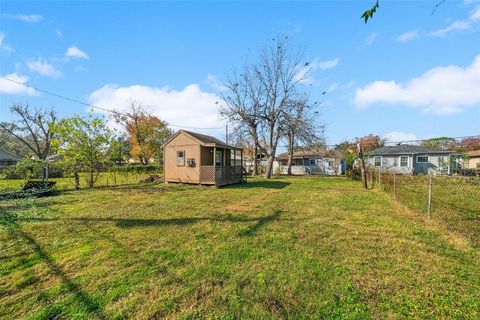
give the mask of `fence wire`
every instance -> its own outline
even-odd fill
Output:
[[[480,247],[480,177],[445,176],[427,175],[403,175],[393,172],[389,172],[374,170],[369,170],[367,174],[368,186],[371,188],[377,188],[389,194],[396,200],[406,206],[426,216],[443,222],[446,227],[451,230],[459,233],[470,239],[476,247]]]

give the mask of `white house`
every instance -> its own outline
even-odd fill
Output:
[[[455,152],[451,151],[443,151],[433,150],[415,145],[401,144],[403,145],[389,146],[379,148],[368,153],[368,157],[367,164],[382,171],[392,171],[403,174],[427,174],[431,172],[434,174],[451,174],[454,164]]]

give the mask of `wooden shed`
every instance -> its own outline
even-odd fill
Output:
[[[243,169],[242,165],[243,161],[243,153],[241,148],[231,146],[211,136],[201,134],[183,130],[180,130],[168,139],[163,146],[164,168],[164,179],[166,183],[171,182],[188,183],[221,186],[231,184],[240,183],[244,181]]]

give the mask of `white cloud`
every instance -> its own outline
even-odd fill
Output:
[[[373,33],[371,34],[365,39],[364,44],[367,46],[369,46],[373,44],[376,39],[378,35],[377,33]]]
[[[335,59],[324,61],[319,61],[317,60],[313,62],[313,66],[312,66],[315,70],[319,69],[321,70],[325,70],[333,68],[337,66],[339,62],[339,58],[335,58]]]
[[[22,21],[28,23],[36,23],[42,20],[44,18],[40,15],[36,14],[24,15],[26,14],[4,14],[4,16],[8,18]]]
[[[228,90],[228,88],[220,82],[216,76],[211,74],[208,74],[206,80],[205,78],[205,83],[216,92],[224,92]]]
[[[57,78],[61,76],[61,72],[56,69],[53,65],[49,63],[45,60],[41,58],[38,58],[40,59],[27,61],[27,65],[30,71],[35,72],[43,76],[49,76],[47,77]]]
[[[326,91],[327,93],[331,93],[335,91],[335,90],[339,88],[340,84],[336,82],[335,82],[331,84]]]
[[[471,25],[468,21],[456,21],[452,23],[451,23],[448,27],[431,32],[432,37],[433,36],[445,36],[449,33],[455,31],[460,31],[469,29]]]
[[[393,131],[384,135],[383,138],[388,142],[401,142],[408,141],[417,140],[417,139],[416,135],[412,133],[408,133],[404,132]]]
[[[6,52],[7,53],[11,53],[15,51],[15,49],[11,46],[7,44],[5,44],[4,39],[6,38],[5,34],[1,33],[0,34],[0,48],[1,50]]]
[[[312,84],[316,83],[314,76],[315,72],[319,70],[324,71],[336,67],[339,63],[340,59],[338,58],[322,61],[318,59],[320,58],[315,58],[313,61],[301,67],[298,71],[296,75],[296,80],[303,84]]]
[[[211,128],[223,126],[223,122],[220,122],[218,115],[218,104],[219,98],[216,94],[202,91],[198,84],[192,84],[179,91],[166,87],[152,87],[140,85],[134,85],[126,87],[122,87],[112,84],[108,84],[91,93],[88,100],[92,104],[96,106],[108,109],[127,110],[131,100],[135,101],[140,104],[148,111],[173,125],[180,125],[190,127],[203,127]]]
[[[480,5],[478,6],[470,13],[469,20],[474,21],[480,20]]]
[[[357,90],[354,99],[355,105],[360,108],[364,108],[374,104],[406,105],[418,108],[423,112],[437,114],[449,114],[462,111],[468,107],[480,107],[480,54],[474,60],[471,65],[464,68],[454,65],[437,67],[427,71],[422,75],[403,84],[400,84],[394,81],[376,81],[365,86]]]
[[[63,34],[60,29],[56,28],[55,31],[58,37],[62,37],[63,35]]]
[[[83,59],[89,59],[89,57],[86,53],[75,46],[72,46],[68,48],[65,54],[66,57],[76,58]]]
[[[16,73],[13,73],[0,76],[0,94],[18,94],[35,95],[37,92],[33,89],[20,84],[25,84],[28,80],[28,77],[19,75]],[[6,78],[13,80],[14,82],[4,79]]]
[[[470,14],[466,20],[460,20],[452,22],[450,25],[444,28],[431,32],[431,36],[441,37],[445,36],[452,32],[468,30],[469,29],[480,23],[480,5],[477,5],[470,13]]]
[[[406,32],[397,37],[396,41],[401,42],[408,42],[418,38],[419,36],[419,31],[417,30],[414,31]]]

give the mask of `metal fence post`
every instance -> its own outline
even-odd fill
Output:
[[[432,201],[432,177],[433,177],[432,173],[429,174],[428,189],[428,200],[427,217],[429,218],[431,217]]]

